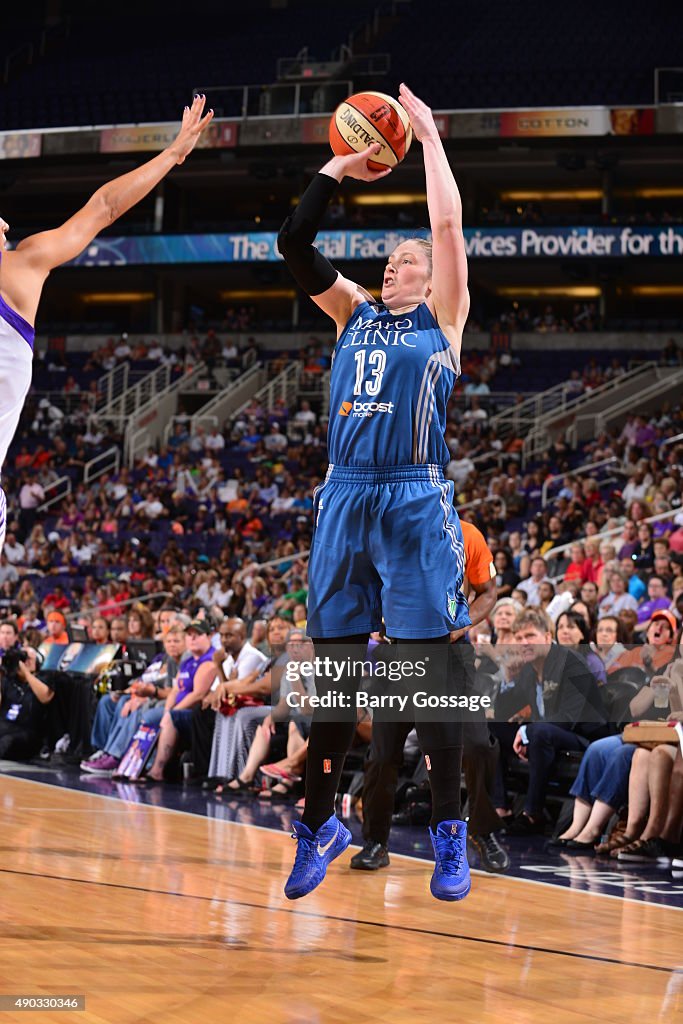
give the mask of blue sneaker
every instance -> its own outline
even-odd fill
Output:
[[[328,865],[348,847],[352,839],[352,834],[336,816],[333,815],[314,833],[302,822],[294,822],[292,837],[298,842],[294,866],[285,886],[285,895],[291,900],[303,897],[317,887],[324,879]]]
[[[436,862],[430,885],[431,893],[435,898],[446,901],[457,901],[462,899],[470,892],[471,882],[466,850],[467,836],[467,826],[465,822],[457,820],[439,822],[436,834],[429,828]]]

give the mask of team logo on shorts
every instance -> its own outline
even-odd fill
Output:
[[[331,759],[323,759],[323,774],[331,774],[332,768]]]
[[[447,591],[447,603],[448,613],[452,621],[456,619],[457,611],[457,599],[455,595]]]

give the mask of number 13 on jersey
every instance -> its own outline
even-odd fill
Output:
[[[376,396],[381,389],[382,379],[386,365],[386,353],[379,349],[374,349],[367,358],[367,363],[372,375],[371,379],[365,381],[365,393],[370,396]],[[366,350],[361,349],[355,353],[356,373],[354,389],[354,395],[361,395],[363,391],[363,386],[365,374],[366,356]]]

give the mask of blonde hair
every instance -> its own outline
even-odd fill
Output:
[[[541,632],[547,632],[554,636],[554,629],[553,622],[545,612],[538,607],[533,606],[525,609],[518,614],[513,623],[511,629],[513,634],[517,634],[523,627],[529,626],[536,629]]]
[[[406,240],[420,246],[426,255],[429,266],[430,276],[433,269],[433,246],[430,240],[416,237]]]

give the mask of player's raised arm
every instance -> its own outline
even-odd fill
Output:
[[[375,144],[362,152],[344,156],[336,156],[326,163],[307,188],[294,211],[285,221],[278,235],[278,248],[295,280],[320,308],[335,321],[340,332],[356,306],[371,297],[364,289],[342,276],[313,244],[328,206],[340,183],[346,176],[363,181],[374,181],[386,176],[390,169],[375,171],[368,167],[368,159],[380,151],[380,146]]]
[[[447,158],[431,110],[402,83],[398,97],[409,115],[414,134],[423,145],[428,209],[432,234],[433,250],[432,292],[430,297],[439,325],[459,355],[462,333],[469,310],[467,261],[462,224],[462,204],[460,194]]]
[[[190,107],[184,109],[181,128],[175,140],[169,147],[149,161],[132,171],[114,179],[99,188],[81,209],[58,228],[30,236],[17,246],[16,255],[21,257],[22,269],[32,269],[44,277],[54,268],[76,257],[101,231],[144,198],[166,175],[173,167],[183,162],[195,146],[201,133],[213,118],[213,110],[204,115],[205,96],[197,95]]]

